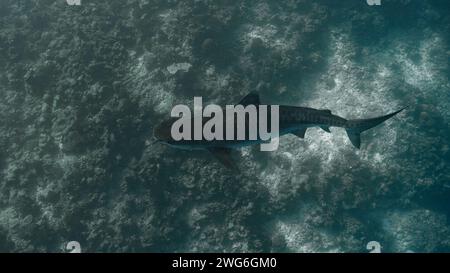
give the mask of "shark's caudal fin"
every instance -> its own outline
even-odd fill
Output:
[[[369,119],[365,119],[349,120],[347,122],[346,128],[345,128],[348,136],[351,142],[355,147],[359,149],[361,144],[361,140],[360,135],[363,132],[376,126],[380,124],[404,110],[406,108],[404,108],[400,110],[384,116]]]

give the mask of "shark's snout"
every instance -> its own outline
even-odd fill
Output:
[[[153,130],[153,136],[156,140],[161,141],[167,142],[171,140],[172,140],[171,130],[172,122],[171,120],[166,120],[168,121],[164,121],[155,126]]]

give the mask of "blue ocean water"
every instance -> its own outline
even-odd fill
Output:
[[[83,251],[96,252],[368,252],[367,243],[378,241],[382,252],[450,252],[450,168],[449,137],[450,75],[449,64],[450,2],[435,0],[381,0],[379,5],[370,5],[364,0],[332,1],[274,0],[233,2],[223,1],[160,1],[156,0],[82,1],[80,5],[68,5],[66,1],[23,1],[1,0],[0,8],[0,252],[67,252],[66,244],[78,240]],[[327,109],[340,116],[351,119],[379,116],[406,107],[404,112],[362,135],[362,148],[353,148],[343,128],[331,128],[331,134],[319,129],[309,129],[304,140],[291,135],[281,138],[279,150],[268,153],[260,152],[257,146],[234,151],[233,158],[242,172],[230,172],[205,151],[181,151],[154,142],[152,136],[154,126],[169,116],[171,108],[178,103],[192,105],[193,96],[203,96],[205,103],[234,104],[251,91],[259,93],[263,102]]]

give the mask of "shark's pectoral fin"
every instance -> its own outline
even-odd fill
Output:
[[[331,133],[330,128],[327,126],[320,126],[321,128],[322,129],[327,132],[330,133]]]
[[[346,130],[348,136],[350,140],[353,145],[354,146],[359,149],[361,144],[361,142],[360,133],[356,131],[348,130]]]
[[[259,94],[255,92],[251,92],[243,98],[241,100],[239,103],[239,105],[247,106],[250,105],[259,105],[260,103],[260,99]]]
[[[306,129],[307,128],[302,128],[304,129],[299,129],[295,131],[291,132],[293,134],[301,138],[304,138],[305,137]]]
[[[235,163],[231,157],[231,149],[227,148],[220,148],[216,147],[218,148],[208,148],[208,151],[212,153],[216,158],[219,162],[220,162],[226,167],[232,170],[238,170],[238,169]]]

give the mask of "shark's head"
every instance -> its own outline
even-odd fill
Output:
[[[158,141],[165,143],[169,143],[173,141],[173,139],[171,133],[171,128],[174,121],[173,119],[169,119],[160,123],[156,126],[154,127],[153,132],[153,137]]]

